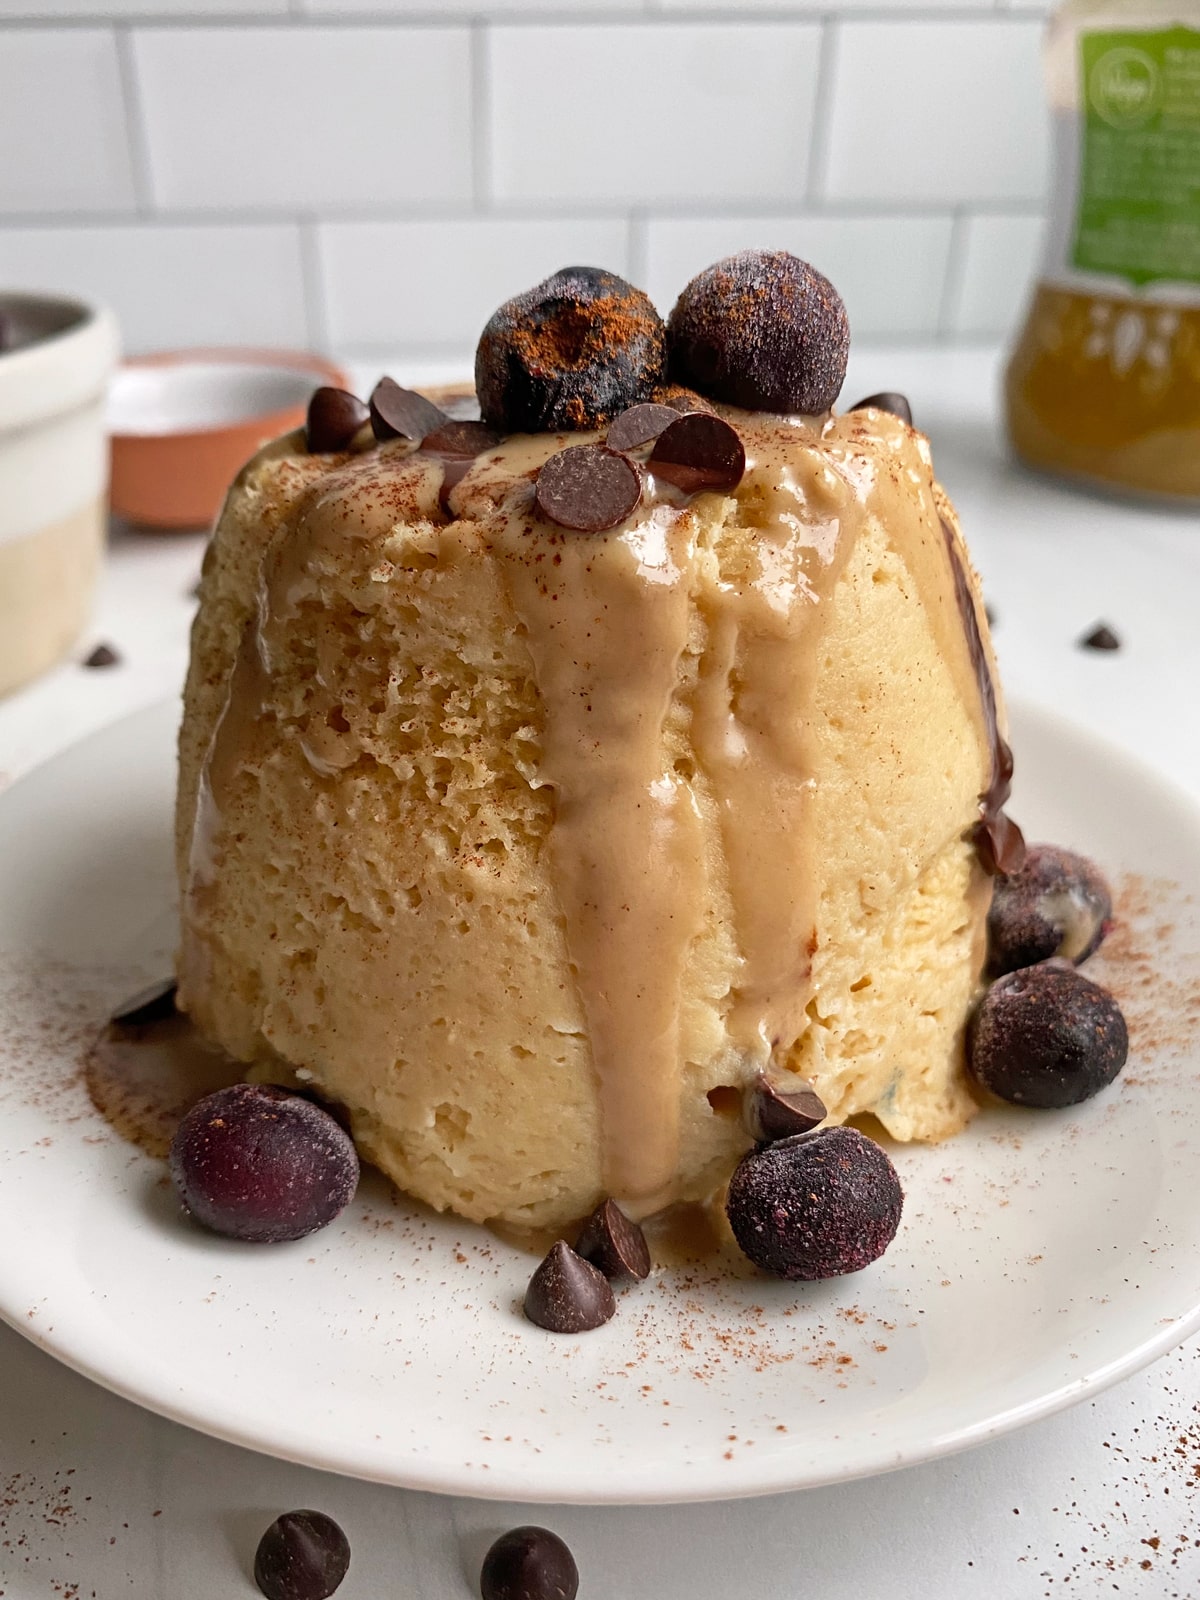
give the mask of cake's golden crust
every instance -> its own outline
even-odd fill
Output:
[[[185,898],[181,1001],[209,1034],[268,1078],[297,1070],[349,1107],[361,1148],[411,1194],[472,1218],[544,1229],[584,1215],[610,1185],[617,1095],[638,1061],[598,1070],[592,1046],[599,1000],[580,968],[581,922],[554,861],[555,812],[582,769],[551,760],[537,605],[515,570],[528,513],[520,494],[529,450],[548,456],[553,440],[506,448],[454,492],[459,521],[438,512],[438,471],[406,464],[401,448],[363,459],[307,457],[295,439],[276,443],[252,462],[232,489],[206,562],[181,734],[178,857]],[[973,674],[962,643],[925,441],[894,419],[870,412],[787,434],[785,505],[763,423],[738,416],[753,467],[734,496],[700,495],[670,524],[674,567],[684,555],[680,643],[661,725],[662,764],[688,796],[689,924],[679,940],[666,1116],[673,1169],[669,1198],[702,1199],[720,1185],[747,1141],[728,1094],[762,1064],[751,1023],[770,1021],[776,1064],[810,1080],[837,1120],[869,1110],[899,1139],[938,1139],[961,1128],[974,1109],[962,1069],[962,1032],[980,969],[988,888],[966,839],[990,765]],[[781,686],[805,770],[791,811],[774,818],[785,859],[737,865],[736,771],[697,739],[721,621],[761,571],[781,517],[792,517],[819,604],[819,624],[781,634]],[[757,992],[742,940],[753,916],[772,926],[761,888],[798,884],[806,934],[793,993]],[[726,664],[725,713],[753,729],[740,645]]]

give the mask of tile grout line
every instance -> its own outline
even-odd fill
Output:
[[[473,215],[486,215],[491,209],[493,182],[490,135],[492,110],[490,44],[487,21],[476,17],[472,22],[469,39],[470,107],[471,124],[470,139]]]
[[[950,242],[935,333],[939,343],[955,338],[955,326],[961,306],[961,299],[965,281],[969,213],[966,205],[961,203],[954,208]]]
[[[421,11],[399,17],[391,9],[364,10],[351,14],[295,9],[291,0],[287,10],[214,15],[201,9],[182,12],[131,12],[110,19],[116,25],[159,31],[200,28],[215,32],[235,32],[249,28],[289,28],[299,23],[308,28],[349,31],[385,29],[392,32],[468,29],[474,21],[488,26],[562,29],[594,26],[633,29],[648,25],[690,27],[744,25],[752,28],[797,26],[848,21],[876,24],[907,22],[1012,23],[1021,27],[1044,19],[1044,13],[1007,6],[999,10],[967,6],[911,8],[898,15],[884,6],[795,10],[725,7],[718,9],[577,12],[567,9],[540,11],[467,12]],[[105,22],[94,13],[67,15],[34,14],[0,18],[0,31],[53,30],[72,31],[102,28]]]
[[[648,215],[642,207],[634,207],[629,213],[627,227],[627,275],[630,282],[643,289],[647,281],[648,251]]]
[[[118,22],[113,29],[126,136],[130,155],[137,219],[153,219],[155,210],[149,134],[141,94],[132,31],[128,24]]]
[[[329,331],[328,305],[318,232],[319,218],[310,212],[299,216],[296,226],[298,230],[302,288],[309,347],[327,354],[332,347]]]
[[[822,23],[819,43],[817,75],[809,153],[805,182],[805,198],[809,205],[819,204],[827,187],[829,146],[828,127],[834,100],[834,88],[839,40],[836,21],[827,17]]]

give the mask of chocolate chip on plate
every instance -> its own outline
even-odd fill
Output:
[[[202,1226],[226,1236],[257,1243],[282,1242],[301,1238],[331,1223],[353,1199],[360,1174],[355,1144],[333,1116],[307,1098],[272,1085],[236,1084],[204,1097],[183,1117],[170,1147],[169,1172],[185,1209]]]
[[[725,1209],[739,1247],[761,1270],[788,1280],[816,1281],[860,1270],[881,1256],[893,1239],[901,1217],[903,1195],[896,1171],[884,1150],[856,1130],[839,1125],[762,1146],[743,1157],[730,1180]]]
[[[833,285],[810,265],[785,251],[746,250],[713,264],[684,288],[668,320],[669,376],[713,398],[753,410],[814,415],[829,410],[840,392],[848,359],[850,335],[845,306]]]
[[[338,452],[348,448],[358,430],[369,420],[370,413],[367,405],[354,394],[332,386],[321,386],[314,391],[308,405],[305,430],[306,446],[310,453]]]
[[[1058,956],[1079,966],[1098,949],[1112,924],[1112,894],[1100,870],[1085,856],[1051,845],[1028,846],[1023,866],[1014,873],[997,876],[987,923],[990,975],[999,976]]]
[[[689,494],[704,491],[726,492],[736,487],[745,472],[745,449],[733,426],[713,413],[693,412],[676,418],[656,439],[648,464],[651,472]]]
[[[267,1600],[326,1600],[339,1588],[349,1568],[351,1555],[349,1543],[341,1527],[329,1516],[313,1510],[296,1510],[279,1516],[262,1535],[255,1554],[254,1575],[258,1587]]]
[[[113,1025],[124,1028],[136,1028],[152,1023],[167,1020],[177,1014],[176,1009],[177,982],[173,977],[152,985],[140,991],[122,1006],[111,1016],[110,1021]]]
[[[655,440],[669,426],[679,418],[678,409],[668,405],[647,402],[632,407],[620,414],[609,427],[605,441],[609,448],[616,451],[628,451]]]
[[[1107,623],[1099,623],[1078,641],[1080,648],[1106,652],[1118,651],[1121,647],[1121,640]]]
[[[120,664],[122,658],[115,648],[106,643],[102,643],[94,648],[90,654],[85,658],[82,664],[85,668],[94,669],[103,669]]]
[[[422,395],[402,387],[389,377],[383,377],[377,384],[370,397],[369,415],[376,438],[381,441],[399,438],[419,440],[443,426],[448,419],[438,407]]]
[[[552,1247],[531,1278],[524,1301],[524,1311],[530,1321],[552,1332],[575,1333],[599,1328],[615,1314],[616,1305],[608,1280],[602,1272],[560,1240]]]
[[[483,420],[503,433],[590,429],[600,426],[633,404],[650,399],[664,372],[666,330],[647,295],[613,273],[590,267],[567,267],[498,308],[482,331],[476,354],[475,379]]]
[[[574,1558],[565,1542],[551,1531],[537,1526],[525,1525],[508,1531],[494,1542],[485,1556],[480,1577],[481,1600],[576,1600],[579,1576]]]
[[[773,1081],[766,1073],[760,1073],[746,1091],[743,1100],[743,1119],[750,1134],[757,1142],[768,1143],[812,1131],[826,1119],[827,1109],[815,1091],[807,1084],[789,1088]]]
[[[585,1222],[575,1245],[575,1253],[595,1266],[610,1280],[628,1276],[643,1281],[651,1271],[651,1258],[644,1232],[639,1225],[627,1216],[610,1197],[601,1202]]]
[[[1074,1105],[1093,1096],[1117,1078],[1128,1056],[1128,1038],[1125,1020],[1114,997],[1063,960],[1056,958],[1002,976],[986,991],[968,1031],[968,1065],[977,1082],[999,1098],[1013,1104],[1046,1110]]]
[[[877,409],[895,416],[911,426],[913,421],[913,416],[910,403],[904,394],[891,391],[882,391],[866,397],[850,407],[850,411],[858,411],[868,409]]]
[[[602,445],[570,446],[549,458],[539,472],[535,492],[537,505],[544,515],[561,526],[577,531],[594,533],[613,528],[631,514],[640,501],[642,489],[641,477],[636,467],[623,456]]]

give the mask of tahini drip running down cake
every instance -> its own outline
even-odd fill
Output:
[[[830,283],[795,256],[755,250],[715,264],[686,286],[665,326],[641,291],[597,268],[567,268],[497,310],[479,341],[475,392],[418,394],[383,379],[367,406],[340,391],[318,391],[305,430],[266,445],[233,484],[206,560],[180,739],[178,863],[184,903],[179,1005],[255,1079],[306,1087],[345,1108],[357,1148],[408,1193],[437,1208],[520,1230],[562,1229],[610,1197],[635,1218],[719,1193],[768,1120],[810,1101],[831,1125],[871,1112],[895,1140],[939,1140],[962,1129],[976,1108],[964,1065],[964,1033],[981,985],[993,874],[1020,866],[1022,839],[1002,812],[1012,768],[982,601],[954,513],[901,397],[882,395],[837,412],[850,338],[844,307]]]

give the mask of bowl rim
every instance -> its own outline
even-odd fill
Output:
[[[347,388],[349,380],[344,368],[331,359],[316,352],[274,347],[235,346],[198,346],[154,352],[130,357],[122,361],[113,375],[113,382],[125,371],[215,364],[275,367],[280,370],[307,373],[331,386]],[[206,439],[237,433],[249,427],[283,431],[300,407],[296,404],[260,411],[249,411],[236,419],[202,427],[172,428],[150,431],[125,432],[110,427],[109,434],[113,444],[147,446],[166,440],[179,441]]]

